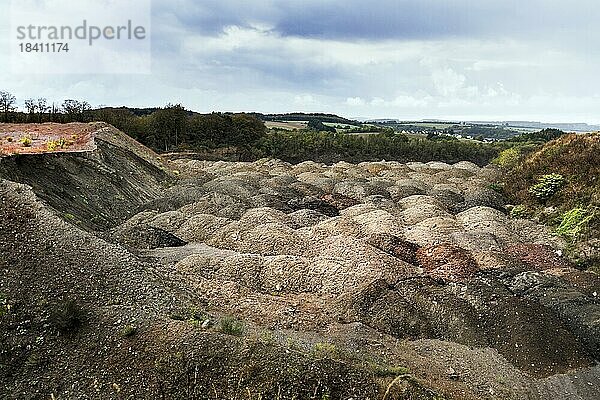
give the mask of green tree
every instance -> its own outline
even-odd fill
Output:
[[[169,151],[175,148],[179,147],[180,143],[185,141],[186,132],[188,119],[187,112],[184,107],[179,104],[173,105],[168,103],[167,106],[158,110],[151,115],[153,139],[156,148],[161,148],[165,151]]]

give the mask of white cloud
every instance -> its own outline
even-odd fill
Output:
[[[437,70],[432,73],[432,79],[434,86],[438,93],[445,97],[449,96],[456,95],[460,89],[464,88],[466,78],[464,75],[456,73],[453,69],[449,68],[445,68],[443,69]]]
[[[299,95],[294,97],[294,104],[298,105],[299,106],[306,106],[310,107],[319,105],[320,104],[318,100],[312,95],[308,94],[303,94],[305,95]]]
[[[352,106],[361,106],[365,104],[365,102],[362,98],[358,97],[352,97],[346,99],[346,104]]]

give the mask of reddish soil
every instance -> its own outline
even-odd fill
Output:
[[[41,124],[0,124],[0,156],[7,156],[17,154],[31,154],[57,152],[69,152],[90,151],[95,149],[94,138],[95,129],[92,125],[84,123],[56,124],[58,123],[45,123]],[[53,145],[52,142],[59,143],[60,140],[62,145]]]
[[[478,270],[477,264],[469,252],[459,247],[447,244],[440,244],[442,245],[430,246],[417,250],[416,255],[419,263],[429,275],[436,279],[440,279],[446,281],[462,281],[474,275]]]
[[[506,249],[507,253],[524,263],[532,270],[541,271],[553,269],[568,268],[573,266],[565,258],[557,254],[550,246],[537,244],[523,243],[510,246]]]

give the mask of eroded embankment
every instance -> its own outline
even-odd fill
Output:
[[[29,185],[38,196],[61,213],[63,217],[81,225],[87,229],[104,230],[121,222],[132,215],[138,207],[160,196],[161,192],[170,181],[171,177],[157,155],[148,149],[140,145],[123,133],[105,124],[81,124],[89,127],[92,143],[90,150],[71,152],[56,151],[6,157],[0,159],[0,178]]]

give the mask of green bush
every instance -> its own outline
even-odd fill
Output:
[[[521,150],[517,147],[512,147],[503,151],[491,162],[493,163],[507,169],[511,169],[515,167],[519,162],[521,158]]]
[[[510,216],[513,218],[529,218],[532,214],[530,210],[525,205],[521,204],[514,207],[510,210]]]
[[[59,149],[64,149],[68,147],[69,143],[65,138],[61,138],[57,140],[49,140],[46,144],[47,150],[50,151],[55,151]]]
[[[21,139],[20,142],[24,147],[30,147],[32,144],[32,139],[28,137],[25,137]]]
[[[503,194],[504,190],[504,183],[500,182],[496,182],[489,184],[488,187],[498,193]]]
[[[545,175],[538,179],[538,183],[535,185],[529,188],[528,192],[541,201],[545,201],[549,199],[558,192],[565,182],[565,178],[559,174],[548,174],[550,175]]]

